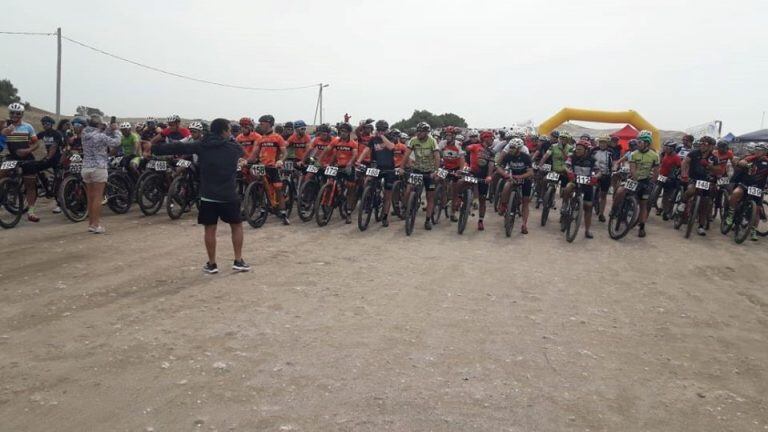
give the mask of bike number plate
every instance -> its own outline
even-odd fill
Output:
[[[14,161],[4,161],[0,167],[0,170],[8,170],[16,168],[18,161],[12,160]]]
[[[166,171],[167,169],[167,165],[166,161],[157,161],[156,160],[154,169],[157,171]]]
[[[379,176],[380,170],[376,168],[369,168],[366,170],[366,174],[367,176],[376,178]]]
[[[314,165],[308,165],[307,168],[307,172],[310,173],[317,173],[318,171],[318,167]]]
[[[329,166],[325,168],[324,174],[327,176],[334,177],[337,175],[338,171],[338,167],[333,166]]]
[[[666,183],[668,179],[666,176],[660,175],[659,175],[657,179],[657,182],[662,183]]]
[[[545,164],[540,166],[541,170],[545,172],[550,172],[551,170],[551,164]]]
[[[476,177],[470,176],[465,176],[463,179],[465,182],[473,184],[477,184],[478,183],[478,179]]]
[[[70,163],[69,168],[69,172],[72,173],[80,173],[82,170],[82,164],[80,163]]]
[[[285,161],[283,164],[283,170],[286,171],[293,171],[294,169],[294,162],[292,161]]]
[[[442,168],[440,168],[437,173],[438,177],[442,179],[444,179],[447,177],[448,173],[448,171]]]
[[[728,177],[723,177],[718,179],[717,184],[719,186],[725,186],[729,184],[730,182],[730,178]]]
[[[71,163],[75,163],[82,162],[82,158],[79,154],[75,153],[70,156],[69,160]]]
[[[705,190],[709,190],[710,186],[710,183],[707,181],[701,180],[697,180],[695,185],[697,189]]]
[[[251,174],[255,176],[264,176],[266,172],[265,167],[266,166],[259,164],[261,165],[253,165],[251,168]]]
[[[633,192],[636,191],[638,185],[637,181],[630,179],[628,179],[625,183],[624,187],[628,190]]]
[[[181,159],[177,161],[177,167],[184,168],[191,166],[191,161],[185,160],[186,159]]]
[[[757,197],[761,197],[763,192],[764,191],[760,188],[752,186],[748,187],[747,191],[749,195]]]
[[[546,179],[551,181],[555,181],[559,180],[560,176],[557,172],[549,172],[546,177]]]
[[[423,175],[419,174],[411,174],[409,177],[408,182],[411,184],[415,185],[419,185],[423,184]]]
[[[582,185],[590,184],[591,182],[591,177],[589,176],[583,176],[579,175],[581,176],[576,176],[576,182],[579,184],[584,184]]]

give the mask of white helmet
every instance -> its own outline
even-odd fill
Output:
[[[767,144],[763,142],[760,142],[755,144],[754,149],[756,151],[768,151],[768,144]]]
[[[400,138],[404,140],[405,140],[409,139],[409,135],[408,134],[403,132],[404,133],[400,133]]]
[[[8,111],[11,112],[19,112],[23,113],[25,110],[24,105],[23,105],[19,103],[11,103],[8,107]]]
[[[510,146],[513,148],[520,148],[524,146],[524,143],[522,139],[518,138],[513,138],[510,142]]]
[[[132,126],[131,125],[129,122],[123,122],[119,124],[119,129],[131,129]]]
[[[468,136],[471,138],[475,137],[479,137],[479,133],[476,129],[472,129],[468,132]]]
[[[455,140],[461,142],[462,142],[466,139],[465,138],[463,135],[459,134],[455,136]]]
[[[169,116],[167,120],[169,122],[167,123],[179,122],[180,120],[180,116],[176,114]]]
[[[192,130],[196,130],[201,131],[203,130],[203,126],[201,122],[197,121],[194,121],[189,124],[189,129]]]

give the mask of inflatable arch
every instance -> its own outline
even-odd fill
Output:
[[[659,130],[633,110],[616,112],[612,111],[601,111],[571,108],[564,108],[553,116],[546,120],[539,126],[538,131],[540,135],[548,134],[564,122],[571,120],[607,123],[626,123],[630,124],[639,130],[647,130],[651,132],[653,137],[652,148],[658,152],[661,142],[661,136]]]

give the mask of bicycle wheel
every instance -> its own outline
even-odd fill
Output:
[[[516,216],[520,205],[520,199],[519,194],[517,190],[513,191],[505,213],[505,236],[510,237],[513,230]]]
[[[294,205],[296,194],[295,188],[293,182],[289,180],[283,182],[283,189],[286,215],[290,219]]]
[[[153,173],[153,174],[146,176],[140,184],[138,190],[138,201],[139,207],[144,215],[149,216],[156,214],[162,206],[165,195],[165,193],[163,185],[165,173]]]
[[[545,226],[548,218],[549,212],[554,202],[555,187],[552,185],[547,187],[546,191],[543,198],[543,205],[541,217],[541,226]]]
[[[718,205],[719,214],[718,214],[721,219],[727,216],[728,207],[730,198],[730,194],[727,189],[723,189],[721,193],[720,199]]]
[[[5,229],[9,229],[15,227],[20,220],[23,212],[21,209],[23,198],[21,184],[18,180],[10,178],[0,179],[0,226]]]
[[[457,225],[458,234],[463,234],[466,228],[466,226],[472,210],[473,200],[473,192],[471,187],[468,187],[462,194],[462,201],[460,209],[459,220]]]
[[[303,182],[299,190],[298,209],[299,218],[304,222],[310,221],[315,216],[315,200],[318,188],[318,182],[314,179],[311,181]]]
[[[578,193],[578,197],[571,198],[569,223],[566,229],[566,239],[570,244],[576,237],[580,227],[583,211],[583,195]]]
[[[662,208],[658,202],[661,195],[662,189],[662,183],[656,183],[649,197],[648,204],[648,209],[657,209]]]
[[[166,208],[168,216],[173,220],[179,219],[183,214],[185,208],[188,204],[190,199],[189,195],[190,189],[187,179],[183,176],[177,176],[172,182],[169,188],[166,201]]]
[[[334,207],[333,206],[332,193],[334,184],[330,183],[325,183],[320,189],[315,200],[314,210],[316,222],[319,226],[323,226],[327,225],[332,215]]]
[[[697,194],[694,200],[694,203],[692,209],[689,213],[689,218],[687,224],[686,231],[684,236],[686,239],[689,238],[695,224],[699,217],[699,212],[701,197]]]
[[[416,188],[414,187],[409,196],[405,211],[405,225],[406,235],[409,236],[412,234],[414,227],[417,214],[420,206],[419,197]]]
[[[756,230],[757,234],[762,237],[768,236],[768,218],[766,214],[766,209],[768,205],[768,201],[763,200],[760,208],[758,209],[759,211]]]
[[[745,197],[745,200],[739,208],[735,217],[733,226],[734,232],[734,241],[738,244],[742,244],[750,234],[754,222],[753,217],[753,208],[754,204],[750,197]]]
[[[682,226],[683,222],[683,216],[685,207],[684,194],[681,188],[678,188],[675,192],[672,198],[672,212],[673,226],[676,231]]]
[[[108,208],[117,214],[124,214],[128,212],[132,204],[132,194],[130,181],[124,174],[116,173],[109,176],[105,190]]]
[[[437,186],[435,193],[435,202],[433,211],[431,217],[432,223],[436,225],[438,224],[444,207],[446,204],[446,198],[444,185],[442,183]]]
[[[404,192],[403,187],[403,182],[400,180],[396,180],[393,185],[391,202],[392,208],[392,213],[402,219],[404,218],[403,203],[403,196]]]
[[[81,222],[87,217],[88,203],[85,185],[79,177],[75,176],[68,176],[63,182],[60,191],[60,201],[62,210],[65,216],[72,222]]]
[[[365,231],[367,228],[370,222],[373,209],[374,187],[370,184],[365,187],[358,209],[358,227],[360,231]]]
[[[631,227],[631,222],[629,213],[630,211],[627,207],[631,206],[630,200],[625,198],[618,208],[611,211],[608,225],[609,237],[615,240],[618,240],[624,237],[629,231]]]
[[[245,218],[249,225],[254,228],[259,228],[264,225],[268,215],[265,209],[268,201],[259,182],[256,181],[249,184],[245,192],[245,196],[243,206],[245,210]]]
[[[726,235],[730,232],[732,226],[727,223],[727,216],[730,209],[729,201],[725,201],[722,211],[720,219],[720,230],[721,234]]]
[[[593,187],[593,210],[596,216],[599,216],[600,212],[600,208],[601,200],[600,194],[601,192],[599,187]]]

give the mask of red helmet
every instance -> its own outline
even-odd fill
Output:
[[[494,136],[493,132],[489,131],[484,131],[480,134],[480,138],[481,140],[485,140],[489,138],[493,138]]]
[[[253,128],[253,126],[254,124],[252,119],[247,117],[244,117],[239,120],[240,127],[246,127]]]

